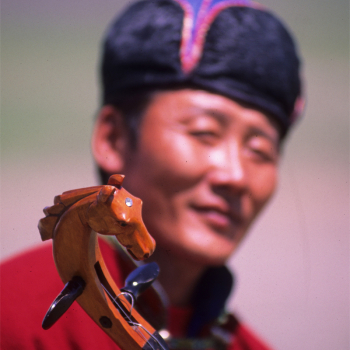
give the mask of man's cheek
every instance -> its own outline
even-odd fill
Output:
[[[264,206],[271,198],[275,192],[275,191],[277,184],[277,171],[273,169],[263,176],[264,174],[261,175],[260,181],[256,181],[254,187],[252,187],[253,198],[255,201],[259,212]]]
[[[153,163],[154,171],[155,169],[161,178],[165,176],[170,179],[176,177],[179,181],[187,179],[190,180],[201,176],[205,171],[208,158],[205,151],[200,149],[200,147],[196,146],[194,142],[189,141],[184,138],[179,138],[171,140],[169,138],[165,144],[159,143],[159,149],[152,152],[155,157],[152,161],[150,158],[150,163]],[[151,153],[149,157],[152,157]]]

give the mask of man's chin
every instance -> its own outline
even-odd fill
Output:
[[[208,249],[203,249],[203,247],[192,247],[192,249],[185,249],[180,252],[178,258],[183,258],[187,260],[192,262],[192,263],[204,266],[218,266],[225,265],[227,261],[234,253],[237,247],[232,241],[228,245],[226,244],[224,248],[220,245],[216,247],[214,246],[206,248]]]

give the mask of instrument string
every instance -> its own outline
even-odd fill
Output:
[[[104,285],[101,283],[102,286],[105,291],[117,308],[124,318],[137,334],[153,349],[151,350],[156,350],[150,342],[149,344],[149,342],[144,335],[140,330],[140,328],[144,330],[160,347],[162,350],[166,350],[154,335],[149,332],[143,325],[135,322],[130,318],[131,313],[134,307],[134,296],[130,293],[126,292],[122,292],[119,294],[114,298],[113,297]],[[123,301],[118,297],[122,294],[128,294],[131,298],[132,302],[131,304],[131,308],[129,312],[129,315],[125,312],[119,303]]]
[[[129,311],[130,316],[132,313],[132,311],[134,307],[134,296],[129,292],[120,292],[122,293],[118,294],[114,300],[116,301],[117,297],[119,301],[120,300],[119,297],[121,295],[128,295],[130,297],[131,301],[131,307]]]

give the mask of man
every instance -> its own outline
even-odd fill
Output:
[[[106,36],[102,61],[102,106],[96,121],[92,142],[93,153],[104,183],[112,173],[126,174],[123,187],[143,200],[143,220],[157,243],[157,249],[151,259],[160,265],[161,294],[166,301],[167,317],[164,326],[170,334],[169,342],[171,349],[269,349],[232,315],[221,317],[233,280],[224,265],[246,234],[251,224],[274,192],[281,145],[288,131],[301,109],[299,62],[293,41],[282,23],[261,6],[249,1],[148,0],[134,3],[109,29]],[[75,349],[116,348],[107,336],[77,307],[71,308],[55,326],[45,333],[40,327],[41,320],[50,303],[57,294],[61,285],[54,268],[49,247],[45,247],[4,265],[2,275],[10,280],[15,272],[30,286],[25,298],[31,305],[7,303],[2,315],[2,347],[8,349]],[[118,284],[122,284],[124,268],[122,254],[114,252],[110,245],[100,242],[107,264]],[[16,299],[16,293],[3,291],[2,300]]]

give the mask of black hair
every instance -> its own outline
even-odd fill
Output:
[[[117,109],[122,114],[124,125],[128,133],[130,145],[131,149],[136,149],[139,135],[140,123],[147,107],[153,98],[156,92],[156,89],[141,89],[131,92],[125,92],[103,100],[103,105],[110,105]],[[108,173],[100,167],[98,167],[98,173],[102,184],[107,184],[109,178],[112,174]]]

